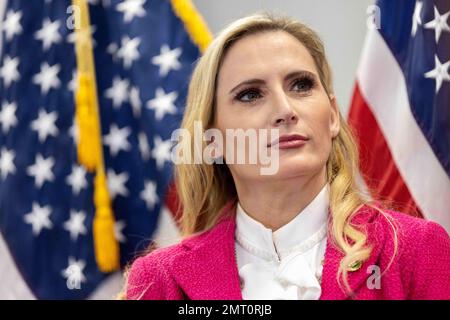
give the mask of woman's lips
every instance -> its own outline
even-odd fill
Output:
[[[297,148],[303,146],[309,139],[301,135],[297,134],[293,134],[289,135],[284,135],[280,137],[276,140],[268,144],[268,147],[276,147],[279,149],[284,149]]]
[[[279,148],[277,149],[284,149],[297,148],[303,146],[308,141],[304,140],[292,140],[288,141],[283,141],[274,146]]]

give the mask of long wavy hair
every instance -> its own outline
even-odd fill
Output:
[[[262,13],[245,17],[235,21],[218,34],[197,63],[190,82],[185,112],[180,128],[190,131],[191,139],[180,142],[190,144],[192,159],[196,148],[206,148],[206,142],[202,140],[202,146],[195,146],[194,135],[194,123],[200,120],[203,132],[212,126],[215,115],[215,98],[218,73],[227,50],[240,39],[253,34],[271,31],[284,31],[293,36],[306,47],[314,60],[322,85],[329,96],[333,94],[332,75],[322,41],[314,31],[302,23],[287,17],[278,17],[268,13]],[[363,262],[370,256],[371,248],[367,242],[368,236],[363,229],[350,224],[352,217],[364,204],[377,210],[389,220],[394,230],[395,247],[394,256],[397,249],[395,226],[387,214],[372,202],[358,186],[356,180],[358,173],[358,151],[350,129],[341,114],[339,116],[341,125],[339,133],[332,141],[332,149],[326,164],[327,181],[330,187],[330,205],[331,218],[329,233],[333,242],[344,253],[336,279],[341,286],[341,278],[347,292],[351,292],[347,279],[347,267],[356,262]],[[226,164],[180,164],[175,166],[175,181],[182,214],[180,222],[183,237],[211,229],[217,222],[222,209],[229,200],[237,198],[236,188],[230,171]]]

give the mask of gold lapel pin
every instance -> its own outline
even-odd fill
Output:
[[[360,269],[362,265],[362,261],[361,260],[357,260],[352,263],[348,265],[347,270],[348,271],[352,272],[356,271]]]

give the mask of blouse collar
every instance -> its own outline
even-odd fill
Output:
[[[329,202],[329,188],[327,183],[309,205],[297,214],[295,218],[274,232],[269,228],[267,228],[261,223],[251,217],[246,213],[238,202],[236,210],[236,239],[239,244],[251,252],[266,259],[274,259],[279,260],[285,257],[294,251],[299,252],[304,252],[308,250],[324,238],[326,234]]]

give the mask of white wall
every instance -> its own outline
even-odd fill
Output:
[[[263,10],[267,10],[277,13],[291,16],[308,25],[320,34],[325,44],[329,60],[333,70],[335,92],[342,111],[346,116],[351,99],[355,76],[366,31],[367,7],[375,2],[371,0],[322,0],[318,1],[298,0],[227,0],[220,1],[208,0],[193,0],[199,11],[203,16],[213,33],[217,33],[220,29],[233,20],[248,14]]]

